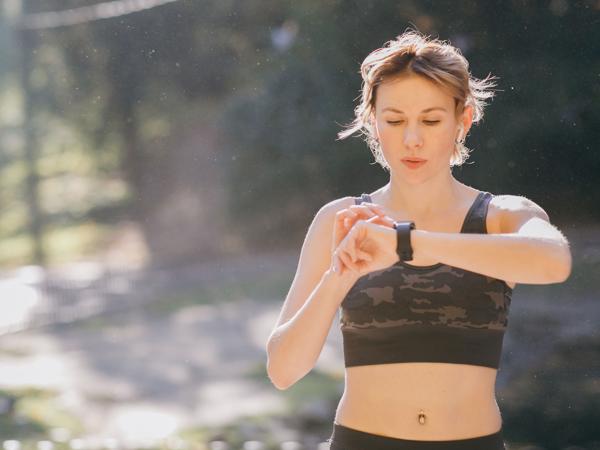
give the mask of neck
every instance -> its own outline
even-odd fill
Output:
[[[382,189],[381,193],[383,206],[393,213],[401,211],[413,220],[437,215],[441,212],[453,207],[459,202],[465,186],[453,177],[449,170],[439,176],[418,184],[407,183],[406,180],[390,175],[390,181]]]

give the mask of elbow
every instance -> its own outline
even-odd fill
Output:
[[[287,389],[295,383],[290,381],[288,376],[287,378],[277,367],[274,360],[271,345],[271,339],[269,339],[266,346],[267,359],[266,366],[266,372],[268,377],[271,382],[277,389],[282,391]]]
[[[295,382],[285,378],[273,368],[269,358],[266,367],[267,375],[271,382],[278,390],[282,391],[286,390],[294,384]]]
[[[567,251],[568,256],[566,257],[564,262],[562,266],[562,269],[559,274],[559,282],[563,282],[567,281],[571,274],[572,270],[572,259],[570,251]]]
[[[550,271],[552,274],[552,282],[557,283],[561,283],[567,281],[571,274],[572,270],[572,256],[568,245],[562,245],[559,249],[558,256],[552,259]]]
[[[273,378],[272,381],[271,379],[272,383],[278,390],[283,391],[284,391],[291,387],[295,383],[283,383],[279,381],[276,382]]]
[[[292,386],[305,376],[313,368],[316,361],[312,357],[310,361],[304,362],[301,357],[292,355],[285,348],[279,348],[280,343],[276,343],[278,339],[268,340],[267,347],[267,358],[266,369],[267,375],[274,386],[279,390],[285,390]]]

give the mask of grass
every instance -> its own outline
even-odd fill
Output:
[[[56,228],[47,229],[44,234],[44,243],[48,266],[60,264],[92,256],[110,231],[110,227],[90,221]],[[2,244],[0,248],[0,268],[11,268],[31,264],[32,243],[30,238],[25,232],[8,237],[2,238]]]

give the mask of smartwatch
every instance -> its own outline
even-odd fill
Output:
[[[400,221],[398,222],[394,222],[393,226],[397,233],[397,244],[396,251],[401,261],[411,261],[413,258],[413,251],[410,240],[410,231],[415,228],[415,223],[412,221]]]

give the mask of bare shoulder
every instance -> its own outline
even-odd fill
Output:
[[[510,211],[521,211],[526,210],[534,212],[538,215],[548,217],[544,209],[532,200],[524,196],[518,195],[502,194],[504,195],[495,195],[489,203],[499,210]]]
[[[302,306],[331,264],[331,250],[333,239],[333,229],[338,211],[345,209],[353,203],[353,197],[349,196],[332,200],[321,207],[315,215],[309,227],[303,242],[295,275],[283,305],[274,330],[280,325],[291,319]]]
[[[531,200],[523,196],[505,194],[507,195],[494,195],[489,203],[486,224],[488,233],[492,234],[509,233],[516,232],[520,227],[524,223],[532,217],[538,217],[549,223],[548,215],[541,207]],[[506,284],[513,290],[516,286],[517,282],[505,280]]]
[[[317,256],[323,261],[310,261],[311,263],[319,265],[329,265],[330,261],[330,256],[329,252],[333,236],[333,227],[335,223],[337,213],[345,209],[354,204],[354,197],[350,196],[346,196],[332,200],[321,206],[315,215],[308,229],[304,242],[302,252],[309,248],[321,250],[320,251],[310,252],[309,258],[313,259]]]
[[[330,201],[322,206],[317,214],[318,216],[331,218],[335,217],[336,213],[354,204],[354,196],[345,196]]]
[[[488,224],[488,232],[493,233],[508,233],[516,231],[516,229],[529,219],[536,217],[546,222],[550,222],[549,216],[541,206],[524,196],[516,195],[505,194],[501,195],[494,195],[489,204],[487,226]]]
[[[328,230],[333,231],[333,227],[337,212],[347,208],[354,203],[354,197],[350,196],[345,196],[330,201],[321,206],[315,215],[307,233],[306,239],[308,239],[310,235],[314,235],[318,230]],[[320,241],[324,237],[330,237],[330,235],[324,236],[321,231]]]

